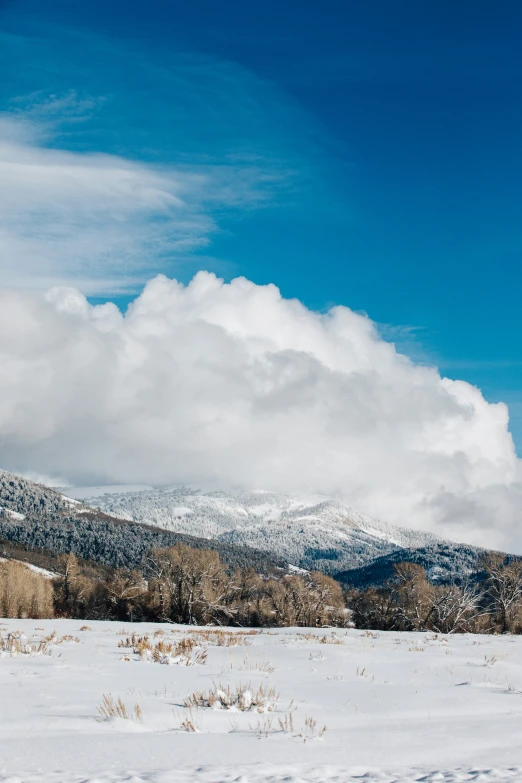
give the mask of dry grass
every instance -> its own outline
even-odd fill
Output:
[[[313,642],[317,643],[319,642],[319,638],[318,634],[309,632],[300,632],[296,633],[296,635],[300,640]]]
[[[274,726],[274,718],[271,716],[266,716],[266,715],[258,719],[256,726],[249,725],[249,727],[257,736],[260,740],[263,737],[267,738],[271,734],[276,733],[278,730]],[[235,731],[238,729],[234,726],[233,729]]]
[[[131,648],[135,649],[139,645],[143,645],[149,642],[149,635],[138,636],[134,632],[130,637],[128,636],[118,642],[118,648]]]
[[[319,639],[320,644],[340,645],[344,645],[344,641],[335,634],[325,635]]]
[[[87,625],[82,625],[79,630],[82,631],[90,631],[93,629]]]
[[[253,643],[248,637],[257,634],[257,631],[233,632],[216,629],[207,629],[190,632],[177,641],[169,641],[164,638],[165,632],[159,628],[154,634],[154,640],[148,634],[140,635],[133,633],[118,641],[118,647],[130,649],[142,659],[167,664],[190,665],[205,665],[208,654],[206,647],[224,647],[249,646]],[[128,656],[124,656],[124,660],[129,660]],[[178,633],[177,628],[173,631]],[[119,635],[123,635],[120,631]]]
[[[203,708],[220,709],[238,711],[254,711],[259,713],[272,712],[277,706],[279,695],[273,688],[267,689],[262,685],[256,690],[252,689],[251,685],[245,686],[240,684],[233,687],[214,684],[213,688],[206,693],[202,691],[196,691],[186,698],[183,705],[186,709]]]
[[[16,657],[20,655],[51,655],[52,651],[50,648],[50,639],[46,638],[36,641],[29,641],[25,635],[17,630],[4,636],[0,633],[0,652],[11,657]]]
[[[70,634],[63,635],[62,637],[58,637],[56,630],[54,630],[41,640],[49,644],[58,645],[68,642],[73,641],[80,644],[80,639]]]
[[[176,642],[170,642],[163,639],[161,634],[159,641],[153,642],[148,635],[138,636],[134,634],[118,642],[118,648],[132,648],[134,654],[138,655],[141,659],[164,664],[175,664],[188,666],[205,664],[207,659],[207,651],[199,646],[196,640],[190,637],[184,638]],[[128,656],[124,658],[129,661]]]
[[[366,667],[361,668],[357,666],[356,676],[360,677],[367,678],[372,682],[376,681],[375,680],[375,675],[371,675],[368,671],[367,673]]]
[[[318,633],[306,632],[298,632],[296,635],[300,641],[306,641],[314,643],[327,644],[343,645],[344,641],[338,636],[337,636],[335,632],[330,634],[324,634],[320,637]]]
[[[180,722],[179,729],[184,731],[188,733],[199,733],[200,730],[197,719],[192,709],[189,708],[188,715],[183,718]]]
[[[240,671],[257,672],[268,675],[273,674],[276,670],[276,666],[271,663],[268,659],[256,660],[251,660],[247,657],[245,657],[242,662],[237,662],[231,661],[230,664],[229,669]],[[224,669],[222,673],[225,673]]]
[[[301,736],[305,739],[318,739],[322,738],[327,729],[326,725],[319,727],[316,720],[309,716],[305,718],[303,730],[301,732],[299,736]]]
[[[287,713],[282,717],[278,719],[278,723],[281,731],[287,734],[293,734],[295,730],[294,727],[294,723],[293,712],[291,711]]]
[[[199,646],[205,644],[209,646],[224,647],[247,646],[251,646],[252,640],[248,638],[259,633],[255,630],[234,632],[217,629],[206,629],[191,633],[187,638],[194,639]]]
[[[280,717],[275,725],[273,716],[264,716],[258,720],[255,726],[250,725],[250,729],[255,732],[258,738],[267,737],[271,734],[279,733],[283,733],[295,739],[301,739],[305,742],[312,739],[317,740],[322,738],[327,729],[326,725],[319,727],[316,720],[308,715],[304,720],[300,728],[296,728],[293,711],[290,711],[281,718]]]
[[[107,721],[112,719],[119,718],[126,720],[133,720],[139,722],[143,722],[143,717],[142,710],[137,702],[132,709],[128,709],[120,697],[115,698],[110,694],[103,694],[102,703],[97,707],[97,711],[100,716],[99,720]]]

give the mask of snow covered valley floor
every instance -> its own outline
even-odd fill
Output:
[[[63,620],[0,620],[0,781],[12,783],[189,783],[277,783],[449,781],[522,781],[522,637],[470,636],[293,629],[278,629],[243,634],[235,630],[223,634],[179,626]],[[125,711],[128,717],[107,717],[98,712],[106,695],[105,712]],[[134,631],[134,645],[125,646]],[[181,643],[187,637],[197,644]],[[226,702],[237,700],[230,710]]]

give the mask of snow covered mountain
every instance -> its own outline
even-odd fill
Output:
[[[338,501],[318,496],[306,498],[266,492],[204,492],[182,487],[160,489],[144,486],[125,486],[64,489],[60,492],[0,470],[0,544],[6,551],[14,546],[32,551],[73,552],[82,558],[110,567],[138,567],[148,549],[183,542],[193,547],[215,549],[229,567],[253,567],[263,574],[274,568],[298,567],[325,571],[350,586],[381,584],[393,576],[394,563],[404,560],[421,563],[434,580],[450,581],[476,572],[483,550],[445,541],[431,534],[392,526],[369,517]],[[9,551],[8,557],[16,557],[18,553]]]
[[[0,555],[16,560],[16,549],[45,552],[49,555],[72,552],[83,559],[114,568],[124,567],[140,568],[148,550],[184,543],[194,548],[209,548],[218,552],[223,562],[232,569],[252,567],[260,573],[268,573],[275,569],[285,569],[288,564],[270,553],[222,541],[210,540],[114,517],[75,499],[68,498],[54,489],[40,485],[0,469]]]
[[[222,492],[204,492],[182,487],[160,489],[111,487],[107,488],[79,488],[63,491],[74,498],[83,500],[110,515],[176,532],[239,545],[244,545],[275,554],[300,567],[333,573],[363,566],[376,558],[401,550],[435,545],[440,539],[431,534],[393,526],[371,518],[338,501],[317,496],[306,498],[260,491],[230,493]]]

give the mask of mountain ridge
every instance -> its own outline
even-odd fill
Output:
[[[298,567],[330,573],[362,567],[375,559],[397,551],[436,545],[444,540],[430,533],[394,526],[366,515],[337,500],[320,496],[301,497],[259,490],[231,492],[219,491],[205,492],[184,486],[120,491],[115,490],[98,495],[88,494],[89,504],[116,517],[173,531],[242,546],[247,546],[273,553]],[[73,494],[75,499],[82,499],[82,488],[63,490]]]
[[[77,500],[64,496],[61,492],[28,480],[4,470],[0,470],[0,539],[34,549],[46,550],[53,553],[65,553],[72,552],[79,557],[115,568],[139,568],[149,550],[184,543],[193,548],[215,549],[229,569],[251,567],[262,573],[268,573],[273,569],[286,569],[287,565],[281,558],[251,548],[179,533],[116,518]]]
[[[356,511],[340,501],[317,496],[305,498],[262,491],[204,492],[185,487],[154,489],[143,485],[136,487],[111,487],[103,495],[95,494],[104,488],[51,489],[0,469],[0,543],[13,542],[23,549],[53,553],[72,552],[79,557],[108,567],[141,568],[149,549],[184,543],[194,548],[216,550],[227,567],[252,567],[259,573],[317,570],[329,574],[349,588],[381,585],[393,576],[395,564],[403,560],[424,565],[431,581],[448,582],[475,577],[480,571],[480,559],[487,550],[442,539],[430,533],[393,526]]]

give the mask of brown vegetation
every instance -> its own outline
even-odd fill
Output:
[[[396,564],[394,578],[383,587],[355,590],[344,594],[339,583],[324,574],[313,572],[296,575],[275,574],[271,577],[261,576],[252,569],[227,571],[216,551],[189,548],[185,543],[171,547],[150,551],[142,572],[121,569],[89,570],[72,554],[56,556],[53,567],[57,577],[52,579],[31,570],[24,564],[11,560],[0,561],[0,615],[7,617],[73,617],[81,619],[141,620],[198,625],[252,627],[296,626],[318,628],[355,626],[359,628],[376,630],[429,631],[437,633],[481,632],[522,633],[522,561],[493,553],[485,556],[475,580],[458,584],[435,584],[429,580],[424,567],[410,562]],[[204,663],[198,654],[182,647],[250,646],[249,632],[208,628],[195,631],[189,642],[166,643],[159,631],[157,642],[130,643],[136,653],[167,662]],[[328,644],[342,644],[344,640],[334,635],[312,635],[310,640]]]
[[[353,612],[352,619],[358,628],[389,630],[420,631],[428,630],[438,633],[472,632],[477,633],[504,632],[520,633],[522,629],[522,562],[509,560],[502,555],[490,554],[483,559],[482,563],[485,579],[472,583],[437,585],[428,580],[425,569],[415,563],[401,563],[395,566],[396,577],[382,588],[373,588],[363,591],[352,591],[347,598]]]
[[[207,652],[197,638],[185,637],[176,642],[169,642],[161,638],[156,643],[147,635],[139,636],[134,634],[119,641],[118,648],[132,648],[133,653],[143,659],[166,664],[174,663],[189,666],[206,664]]]
[[[95,581],[82,574],[75,555],[62,555],[58,560],[59,575],[55,581],[55,605],[57,615],[92,619],[146,620],[198,625],[228,625],[244,627],[292,625],[321,627],[346,625],[347,615],[341,587],[334,579],[319,573],[264,578],[251,569],[228,572],[215,551],[192,549],[183,543],[172,547],[151,551],[143,575],[135,571],[114,570],[108,578]],[[215,630],[199,632],[201,636],[212,634],[205,642],[218,646],[248,645],[249,641],[242,635]]]
[[[53,617],[54,612],[53,599],[53,586],[51,580],[40,574],[32,571],[26,566],[20,563],[8,560],[0,563],[0,616],[8,618],[46,618]]]
[[[126,720],[134,720],[138,722],[143,722],[143,717],[142,710],[137,702],[132,709],[128,709],[120,697],[115,698],[110,694],[103,694],[102,701],[97,710],[101,720],[109,720],[119,718]]]

